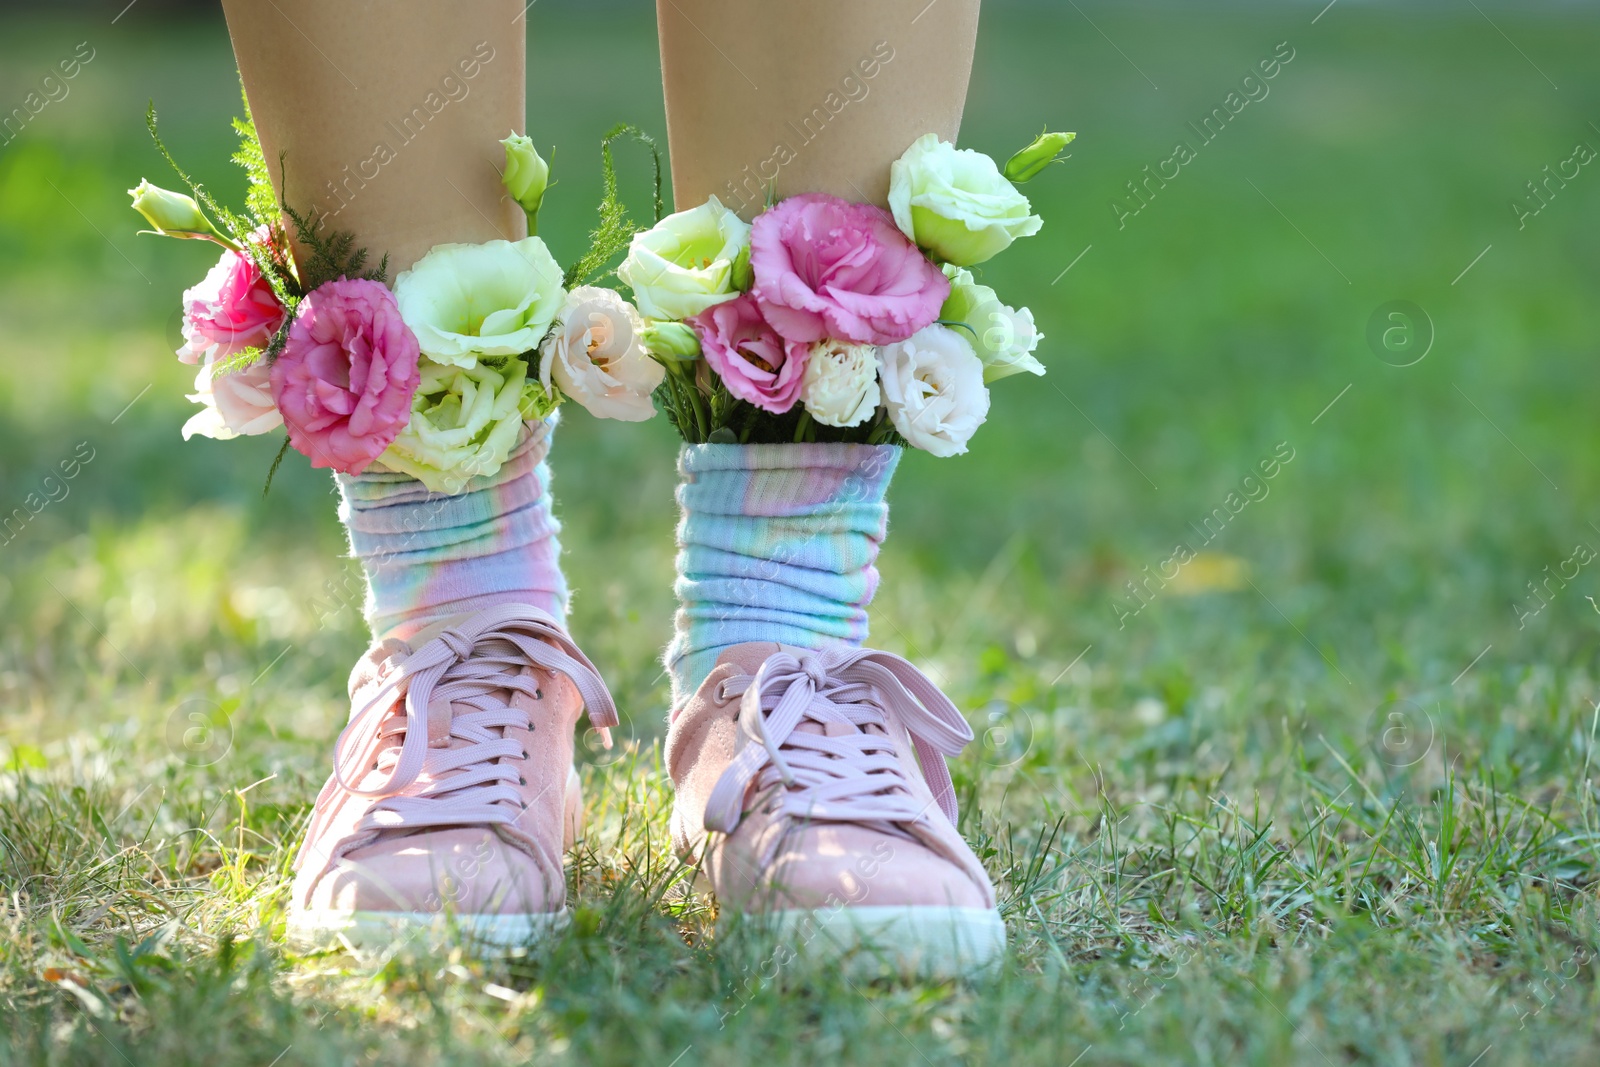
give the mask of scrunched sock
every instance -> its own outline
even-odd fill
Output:
[[[436,619],[504,603],[526,603],[545,610],[564,624],[569,591],[559,565],[559,524],[553,514],[546,460],[554,420],[527,424],[518,444],[496,475],[472,479],[459,495],[435,494],[409,475],[383,471],[336,476],[341,494],[340,517],[348,533],[352,556],[360,561],[368,581],[364,615],[374,635],[407,637]]]
[[[680,451],[678,500],[681,510],[678,538],[675,635],[663,657],[672,678],[674,710],[691,696],[726,647],[745,642],[766,641],[813,649],[832,644],[860,645],[868,635],[868,606],[879,582],[875,561],[888,524],[885,493],[900,456],[899,447],[852,444],[805,443],[745,445],[687,445]]]

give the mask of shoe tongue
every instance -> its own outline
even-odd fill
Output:
[[[839,737],[865,733],[881,736],[885,736],[885,731],[873,724],[861,727],[851,723],[832,720],[821,721],[808,717],[803,719],[794,727],[794,732],[831,737]]]
[[[453,719],[458,707],[449,700],[436,695],[430,701],[427,715],[428,747],[451,747],[455,742],[451,733]],[[508,706],[532,718],[534,709],[534,695],[519,689],[507,688],[496,691]],[[536,670],[530,665],[524,665],[513,672],[516,677],[531,678],[536,677]],[[465,714],[474,710],[471,705],[462,705],[459,710]]]
[[[428,747],[447,747],[450,739],[454,710],[451,702],[446,699],[436,697],[429,702],[427,718]]]
[[[405,624],[393,628],[385,634],[385,639],[401,640],[413,650],[420,649],[446,629],[465,622],[473,618],[473,613],[467,612],[435,619],[420,629],[412,630]]]

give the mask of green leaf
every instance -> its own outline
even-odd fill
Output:
[[[276,473],[287,452],[290,448],[290,439],[286,436],[269,469],[263,489],[263,500],[267,496]]]
[[[258,347],[250,347],[216,363],[212,367],[211,376],[213,381],[220,377],[241,372],[253,365],[262,359],[266,350]]]

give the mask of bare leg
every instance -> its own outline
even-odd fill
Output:
[[[407,268],[435,243],[524,237],[526,220],[500,187],[498,139],[523,128],[525,104],[524,24],[519,0],[482,0],[469,4],[419,0],[223,0],[241,74],[278,192],[299,212],[314,207],[329,215],[329,228],[350,231],[375,259],[387,252],[392,274]]]
[[[953,142],[961,119],[976,38],[980,0],[808,0],[781,4],[746,0],[657,0],[675,202],[680,209],[695,206],[714,194],[747,218],[762,209],[770,186],[778,197],[814,191],[885,204],[889,166],[917,136],[931,132]]]

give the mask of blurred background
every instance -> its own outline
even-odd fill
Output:
[[[1212,725],[1253,725],[1307,712],[1363,738],[1374,710],[1399,697],[1419,705],[1450,744],[1509,761],[1527,731],[1568,729],[1554,719],[1508,722],[1498,696],[1534,676],[1586,679],[1593,665],[1600,567],[1569,564],[1579,545],[1600,548],[1593,422],[1600,125],[1600,4],[1571,2],[990,3],[986,5],[962,142],[1002,158],[1046,125],[1079,131],[1070,160],[1027,187],[1047,227],[993,264],[985,280],[1039,317],[1048,376],[999,383],[990,420],[965,458],[908,457],[896,486],[875,640],[929,662],[970,704],[1081,709],[1084,746],[1102,729],[1182,746]],[[0,134],[0,505],[10,518],[0,545],[0,738],[14,747],[161,725],[191,701],[223,709],[237,732],[305,731],[306,775],[341,716],[342,676],[364,642],[354,570],[342,555],[330,481],[291,452],[263,497],[277,438],[181,441],[193,372],[176,361],[178,297],[212,262],[207,247],[141,236],[125,191],[141,178],[176,186],[145,134],[141,115],[153,100],[172,151],[226,202],[242,197],[243,180],[227,160],[239,89],[220,11],[212,3],[0,4],[0,116],[20,107],[61,58],[88,56],[62,96]],[[576,598],[573,629],[608,672],[641,738],[658,732],[666,686],[654,657],[669,632],[674,438],[665,423],[600,426],[576,408],[558,436],[555,477]],[[530,132],[558,161],[541,229],[560,260],[582,249],[599,194],[598,137],[622,120],[664,136],[653,13],[643,1],[606,3],[604,49],[591,46],[594,4],[541,0],[530,12]],[[1126,590],[1182,543],[1204,551],[1145,607]],[[1211,141],[1198,135],[1201,122],[1274,56],[1281,67]],[[624,191],[643,217],[647,160],[623,148]],[[1260,493],[1241,482],[1273,455],[1291,457]],[[1207,544],[1195,527],[1221,507],[1231,519]],[[1171,176],[1178,141],[1195,154]]]

